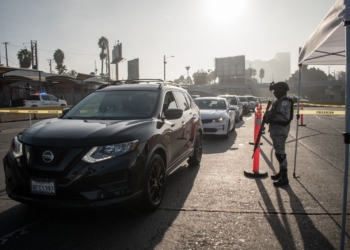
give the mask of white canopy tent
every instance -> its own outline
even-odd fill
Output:
[[[346,214],[348,183],[349,159],[350,129],[350,45],[350,0],[336,0],[335,3],[321,22],[316,30],[309,38],[299,52],[299,87],[298,94],[300,100],[301,67],[303,65],[346,65],[346,89],[345,102],[346,106],[345,121],[345,133],[343,133],[345,146],[344,187],[343,190],[343,204],[342,213],[341,236],[340,249],[344,249],[345,239],[345,234]],[[298,126],[297,124],[296,134],[295,157],[295,164],[296,164],[297,145],[298,137]],[[297,117],[299,118],[299,100],[298,105]],[[294,164],[294,178],[295,176],[295,166]]]

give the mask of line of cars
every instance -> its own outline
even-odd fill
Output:
[[[198,97],[196,96],[194,100],[200,110],[201,114],[201,119],[203,124],[204,134],[211,135],[216,135],[223,136],[229,139],[231,131],[234,131],[236,123],[243,120],[243,115],[247,114],[251,111],[255,111],[255,106],[258,102],[257,98],[253,96],[222,95],[215,97]]]

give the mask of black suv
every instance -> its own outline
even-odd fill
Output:
[[[136,206],[146,211],[152,211],[159,206],[164,196],[166,177],[187,162],[189,166],[199,166],[202,156],[202,125],[198,108],[186,90],[161,80],[135,80],[126,82],[119,82],[101,87],[83,99],[70,109],[65,109],[61,117],[38,122],[25,130],[13,139],[9,151],[3,160],[6,182],[6,191],[9,197],[22,203],[56,207],[79,208],[94,208],[118,206]]]

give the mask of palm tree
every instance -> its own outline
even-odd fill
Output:
[[[101,63],[101,77],[103,74],[103,61],[106,57],[106,54],[101,51],[100,55]]]
[[[67,69],[65,65],[58,65],[57,64],[56,69],[58,72],[58,74],[63,75],[67,72]]]
[[[58,74],[64,74],[67,70],[65,65],[63,65],[63,62],[65,58],[64,52],[62,50],[58,49],[54,52],[54,54],[53,56],[55,61],[57,65],[56,68],[58,72]]]
[[[26,49],[22,49],[18,52],[17,57],[19,61],[20,68],[29,68],[31,65],[31,52]]]
[[[263,77],[264,79],[265,72],[263,68],[260,69],[259,77],[261,80],[261,84],[262,82]]]
[[[67,74],[71,76],[75,76],[79,73],[75,70],[70,70]]]
[[[60,49],[57,49],[54,53],[54,55],[53,56],[55,61],[57,65],[63,65],[63,62],[65,58],[64,52]]]
[[[101,74],[103,74],[103,61],[106,57],[107,55],[107,60],[108,58],[109,60],[108,55],[105,54],[105,49],[108,48],[108,42],[107,38],[102,36],[99,40],[98,43],[98,47],[101,48],[100,58],[101,60]],[[107,68],[106,71],[107,73]]]

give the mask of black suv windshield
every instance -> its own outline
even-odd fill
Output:
[[[159,93],[156,91],[150,91],[130,90],[124,91],[116,90],[114,91],[100,91],[92,93],[77,104],[62,117],[64,119],[78,119],[111,120],[117,120],[121,119],[126,120],[137,119],[150,118],[155,109]]]

